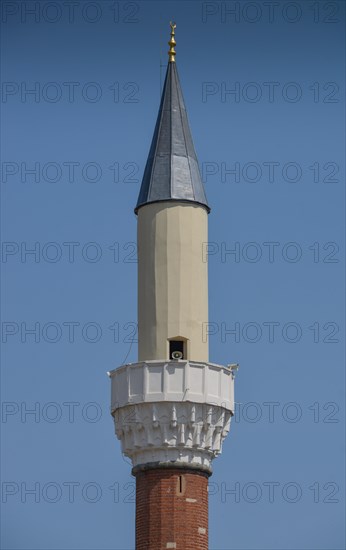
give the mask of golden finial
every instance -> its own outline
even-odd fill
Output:
[[[170,49],[168,53],[169,57],[169,62],[175,62],[175,57],[176,53],[174,48],[176,45],[175,36],[175,32],[176,24],[171,22],[170,21],[171,33],[171,37],[169,42],[168,43],[170,47]]]

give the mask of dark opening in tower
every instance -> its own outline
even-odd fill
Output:
[[[183,340],[173,339],[169,341],[169,359],[177,360],[180,359],[186,359],[186,341]]]

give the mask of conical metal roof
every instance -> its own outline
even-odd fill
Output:
[[[169,61],[159,111],[149,154],[146,165],[135,211],[136,214],[139,208],[149,203],[161,201],[186,201],[200,204],[210,212],[201,178],[196,154],[193,143],[175,61]]]

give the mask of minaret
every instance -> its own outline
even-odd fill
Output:
[[[211,461],[220,454],[234,411],[234,368],[209,363],[208,342],[203,329],[208,321],[208,279],[207,264],[202,256],[203,243],[208,241],[208,215],[210,211],[200,175],[175,61],[175,24],[171,24],[171,34],[168,66],[157,120],[135,212],[138,217],[138,362],[122,366],[110,372],[112,387],[111,412],[114,418],[116,434],[121,441],[122,451],[133,463],[132,473],[136,478],[136,550],[208,550],[208,477],[212,474]]]

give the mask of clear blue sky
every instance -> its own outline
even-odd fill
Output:
[[[105,372],[137,357],[136,344],[129,346],[136,318],[135,205],[158,108],[160,89],[160,62],[165,65],[170,19],[176,19],[177,62],[195,143],[211,208],[209,238],[210,361],[218,363],[240,362],[236,383],[237,414],[220,458],[216,459],[210,487],[210,549],[334,550],[344,548],[344,305],[343,284],[344,262],[344,37],[344,2],[303,2],[237,2],[74,2],[38,2],[36,15],[25,12],[34,2],[2,2],[2,190],[3,194],[2,413],[3,549],[129,550],[134,548],[134,497],[130,465],[122,457],[109,412],[110,384]],[[36,245],[37,256],[24,253]],[[26,331],[36,326],[36,336]],[[25,412],[36,408],[36,416]]]

